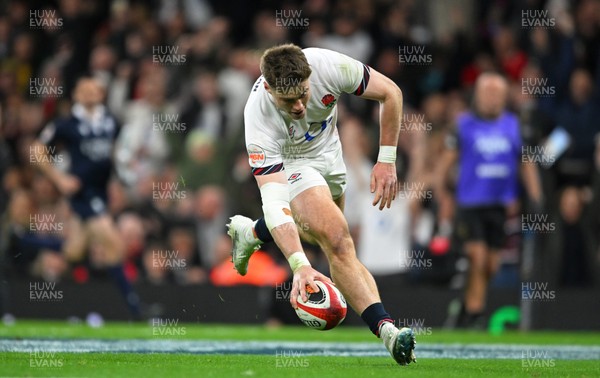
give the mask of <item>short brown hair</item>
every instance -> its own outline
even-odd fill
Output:
[[[285,44],[270,48],[264,52],[261,58],[260,68],[261,72],[269,86],[276,88],[295,86],[309,78],[312,72],[306,57],[300,48],[293,44]]]

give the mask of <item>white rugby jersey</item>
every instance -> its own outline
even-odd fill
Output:
[[[369,67],[354,59],[334,51],[317,48],[308,48],[303,51],[312,70],[309,80],[311,96],[307,104],[305,116],[302,120],[294,120],[285,112],[276,107],[274,100],[264,87],[264,76],[259,77],[253,87],[244,110],[245,136],[250,165],[254,175],[263,175],[283,170],[287,160],[310,159],[341,146],[336,126],[337,120],[337,101],[342,93],[363,94],[371,75]]]

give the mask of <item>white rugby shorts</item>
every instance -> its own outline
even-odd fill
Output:
[[[317,186],[328,186],[334,200],[338,199],[345,191],[347,185],[346,180],[346,167],[344,163],[341,148],[336,149],[326,152],[316,157],[305,158],[301,158],[290,160],[284,160],[284,167],[288,183],[290,195],[290,201],[305,190]]]

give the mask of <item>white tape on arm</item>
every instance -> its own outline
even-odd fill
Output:
[[[294,223],[291,213],[289,201],[289,190],[287,184],[271,182],[261,185],[260,190],[262,199],[265,222],[269,230],[286,223]]]
[[[395,146],[380,146],[377,160],[378,162],[387,163],[395,163],[396,159],[396,153],[397,147]]]
[[[294,253],[288,258],[288,262],[290,265],[292,272],[295,273],[297,269],[298,269],[303,266],[311,266],[311,265],[304,252],[299,251]]]

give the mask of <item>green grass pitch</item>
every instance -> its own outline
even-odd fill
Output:
[[[503,359],[501,355],[488,359],[462,359],[419,358],[419,347],[431,344],[472,344],[559,345],[600,346],[600,334],[588,332],[540,332],[522,333],[511,331],[494,337],[485,332],[447,331],[434,329],[426,335],[418,336],[417,353],[418,363],[403,367],[397,366],[389,357],[357,357],[294,355],[212,354],[170,353],[58,353],[36,355],[20,352],[0,352],[0,376],[5,377],[203,377],[393,377],[402,376],[425,377],[600,377],[600,354],[596,360],[553,360],[550,366],[524,367],[522,359]],[[314,331],[302,326],[271,329],[259,326],[180,324],[178,329],[186,330],[176,335],[156,335],[150,323],[109,323],[100,328],[91,328],[83,324],[69,324],[65,322],[33,321],[19,321],[13,326],[0,326],[0,342],[22,341],[32,339],[65,340],[83,339],[106,340],[152,340],[214,340],[316,342],[379,342],[364,328],[342,327],[326,332]]]

